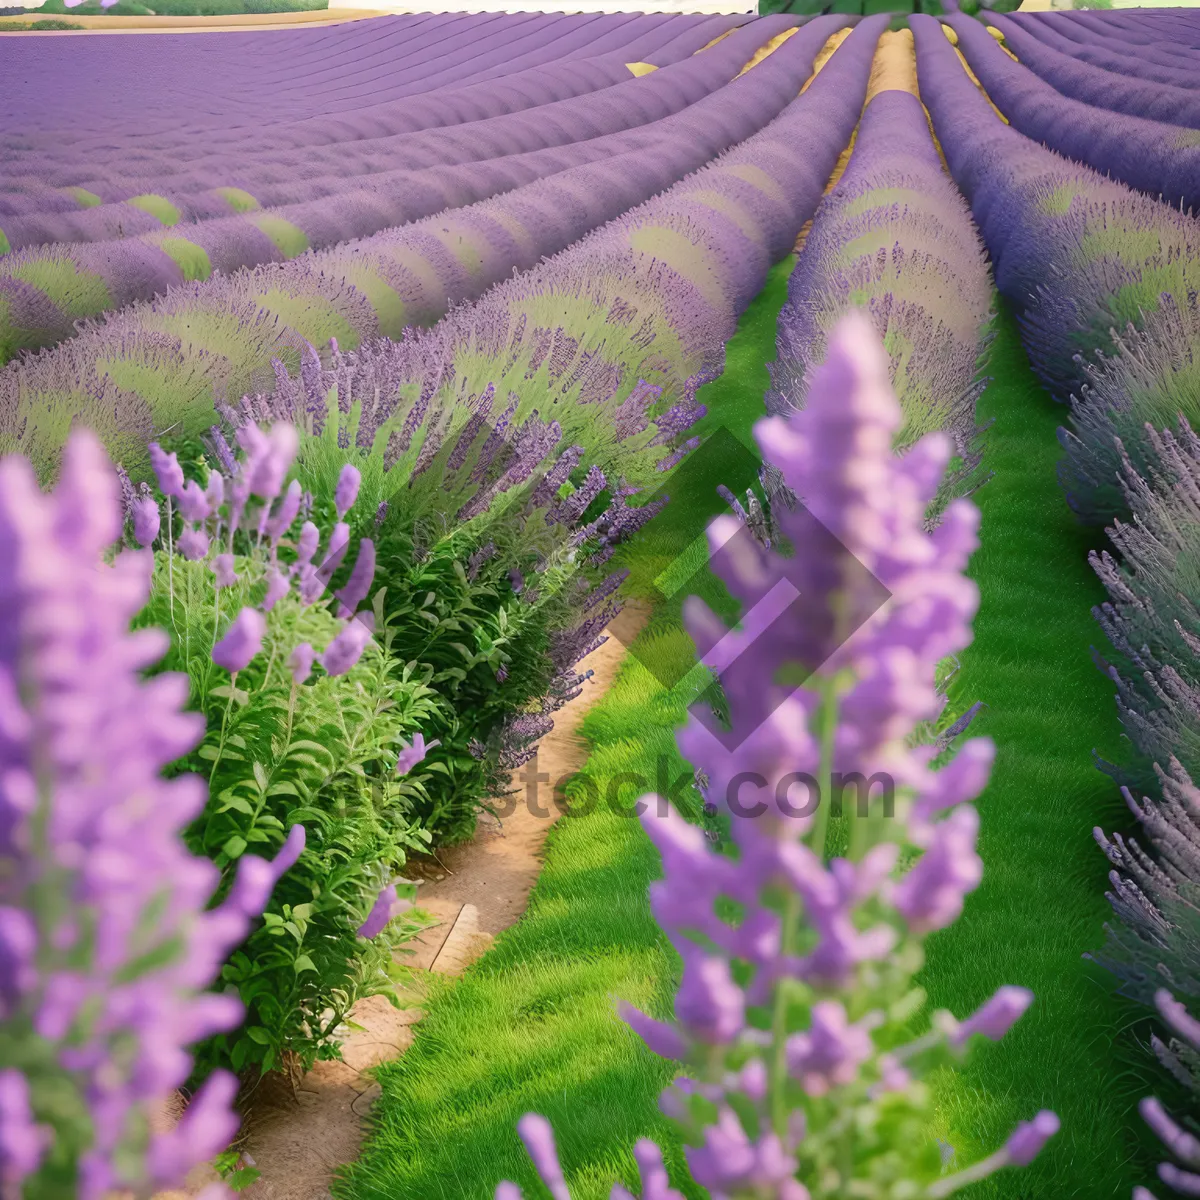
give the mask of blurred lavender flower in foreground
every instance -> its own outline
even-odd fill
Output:
[[[978,591],[963,573],[976,541],[978,511],[966,500],[953,501],[932,534],[923,519],[952,453],[950,437],[934,432],[897,457],[891,449],[903,416],[889,380],[887,357],[867,318],[854,311],[831,332],[826,360],[811,378],[803,411],[758,425],[762,451],[802,503],[777,513],[778,537],[798,551],[787,558],[736,534],[738,516],[718,517],[709,529],[713,568],[742,605],[743,629],[733,632],[696,597],[685,605],[686,625],[703,661],[720,645],[720,678],[733,728],[717,730],[700,704],[677,737],[682,756],[704,775],[706,800],[728,804],[742,780],[762,781],[759,818],[730,821],[737,857],[711,850],[703,830],[649,797],[642,824],[662,854],[664,879],[651,887],[651,909],[684,962],[672,1023],[623,1007],[623,1017],[654,1053],[683,1061],[688,1071],[662,1096],[662,1110],[680,1126],[691,1177],[717,1200],[828,1200],[885,1194],[880,1181],[890,1181],[916,1200],[946,1197],[1007,1165],[1027,1165],[1059,1126],[1049,1111],[1019,1125],[1002,1149],[949,1175],[931,1127],[931,1095],[919,1076],[958,1060],[973,1035],[999,1039],[1033,1000],[1025,989],[1003,988],[967,1022],[935,1011],[930,1031],[914,1040],[909,1028],[924,999],[912,981],[923,964],[922,936],[954,921],[981,874],[973,799],[986,783],[993,752],[989,741],[973,738],[943,769],[931,770],[936,748],[906,744],[914,725],[938,713],[937,664],[969,642]],[[897,790],[892,814],[877,799],[831,821],[834,773],[891,777]],[[531,1113],[517,1127],[538,1173],[557,1200],[570,1200],[548,1123]],[[644,1200],[674,1200],[657,1154],[638,1144]],[[799,600],[764,629],[758,606],[782,584]],[[818,781],[816,811],[797,808],[787,788],[800,772]],[[736,926],[717,915],[721,901],[739,907]],[[924,851],[902,875],[898,865],[906,848]],[[496,1200],[518,1200],[520,1191],[506,1182]],[[630,1195],[617,1184],[612,1200]]]
[[[411,744],[402,744],[402,748],[398,756],[396,768],[398,774],[402,776],[411,772],[413,768],[423,762],[429,750],[441,745],[437,739],[427,744],[422,733],[416,732],[413,737]]]
[[[214,864],[186,853],[179,833],[204,808],[204,784],[192,774],[164,781],[160,770],[194,748],[205,730],[202,716],[185,712],[187,679],[175,674],[140,677],[167,649],[161,630],[128,631],[150,592],[151,555],[124,550],[109,567],[102,558],[122,534],[122,510],[117,477],[93,435],[76,431],[67,444],[60,481],[53,494],[42,494],[29,464],[15,456],[0,463],[0,777],[0,1118],[0,1168],[6,1189],[39,1188],[48,1195],[66,1179],[79,1200],[96,1200],[118,1189],[148,1190],[180,1183],[188,1170],[223,1149],[237,1132],[238,1118],[231,1108],[237,1080],[219,1071],[208,1079],[173,1132],[148,1132],[149,1116],[187,1079],[193,1062],[187,1048],[211,1034],[236,1028],[243,1014],[236,998],[206,990],[265,904],[276,881],[304,849],[304,830],[296,825],[275,862],[245,856],[228,900],[206,912],[219,880]],[[167,462],[167,483],[179,483]]]

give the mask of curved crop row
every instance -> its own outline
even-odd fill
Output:
[[[23,135],[9,134],[0,149],[18,155],[45,147],[108,142],[115,135],[134,135],[151,147],[185,150],[191,137],[227,129],[231,141],[262,142],[266,128],[316,117],[349,116],[367,100],[373,106],[441,88],[465,86],[541,65],[618,50],[649,52],[702,18],[535,14],[487,16],[384,17],[366,27],[357,23],[318,29],[219,35],[197,46],[194,35],[157,35],[153,65],[148,70],[144,48],[134,39],[28,39],[5,51],[16,84],[6,89],[7,110]]]
[[[1152,196],[1160,196],[1170,204],[1200,208],[1200,136],[1191,130],[1096,108],[1065,97],[1023,65],[1013,61],[979,22],[959,14],[944,18],[957,37],[960,50],[992,100],[1016,129],[1067,157],[1083,162]]]
[[[950,497],[967,489],[980,461],[974,404],[984,384],[976,379],[984,335],[991,318],[992,288],[983,248],[962,195],[944,173],[920,100],[906,91],[886,90],[873,97],[862,116],[847,169],[822,204],[788,284],[788,301],[778,316],[777,362],[770,365],[772,391],[767,394],[767,410],[776,415],[804,405],[808,381],[825,357],[828,336],[849,307],[860,306],[868,312],[890,354],[892,380],[905,416],[896,446],[907,447],[935,428],[952,435],[960,463],[946,480],[932,517]]]
[[[0,375],[0,442],[22,449],[44,468],[52,463],[73,416],[84,412],[102,433],[122,437],[121,454],[139,454],[154,430],[182,421],[193,427],[207,424],[214,402],[257,390],[271,380],[270,361],[282,357],[294,369],[305,342],[322,347],[335,337],[346,350],[381,334],[399,335],[407,325],[434,323],[456,301],[476,297],[516,269],[527,269],[702,165],[721,150],[752,135],[775,117],[801,88],[820,45],[802,30],[758,66],[730,84],[696,121],[692,137],[572,170],[478,205],[332,250],[174,290],[158,301],[124,310],[54,350],[10,364]],[[808,93],[829,76],[827,66]]]
[[[569,54],[477,83],[418,92],[399,100],[377,101],[368,81],[365,92],[353,87],[352,94],[373,100],[347,113],[325,114],[257,130],[239,139],[222,128],[194,135],[182,144],[157,145],[155,140],[140,136],[104,138],[93,145],[53,143],[36,151],[8,156],[11,167],[0,201],[12,207],[20,196],[43,196],[80,207],[81,188],[106,203],[137,192],[119,192],[121,179],[133,179],[151,188],[168,175],[177,191],[191,177],[210,187],[213,175],[228,176],[268,163],[290,167],[308,177],[321,175],[321,163],[353,170],[356,157],[395,149],[390,138],[512,114],[630,81],[630,55],[661,69],[688,65],[699,37],[711,32],[711,27],[678,35],[653,52],[644,38],[611,50],[592,45],[586,58]]]
[[[1041,14],[1015,12],[1000,18],[995,14],[989,14],[987,21],[1004,32],[1015,29],[1051,49],[1107,71],[1121,75],[1187,89],[1200,90],[1200,81],[1193,70],[1181,64],[1160,65],[1143,54],[1134,53],[1130,47],[1110,48],[1101,45],[1074,41],[1060,32],[1057,25],[1045,20],[1037,19]],[[1024,42],[1006,38],[1017,51]],[[1029,56],[1021,55],[1023,61]]]
[[[662,401],[691,412],[696,386],[719,371],[724,344],[735,330],[737,317],[759,291],[771,265],[785,257],[812,212],[862,107],[875,44],[888,23],[884,16],[864,20],[804,92],[771,123],[661,195],[629,211],[564,252],[492,289],[482,300],[455,310],[431,328],[409,330],[401,341],[377,340],[348,355],[338,350],[324,367],[309,348],[298,380],[278,378],[273,395],[246,397],[243,410],[250,416],[292,416],[309,410],[335,387],[343,419],[356,412],[344,435],[365,451],[400,430],[407,450],[424,417],[423,405],[443,387],[524,395],[516,414],[548,400],[567,440],[583,433],[590,405],[636,378],[663,392]],[[520,385],[545,365],[551,386],[532,389]],[[682,394],[671,394],[672,381],[686,381]],[[415,413],[413,426],[394,422]],[[562,400],[579,389],[574,405]]]
[[[338,243],[357,220],[368,225],[389,216],[416,218],[508,191],[497,215],[536,197],[536,181],[555,172],[566,188],[579,184],[599,188],[576,221],[586,221],[598,202],[605,220],[617,215],[623,202],[635,203],[702,164],[705,158],[754,131],[763,116],[759,96],[780,107],[806,74],[827,33],[824,25],[814,25],[809,32],[788,41],[781,52],[718,94],[711,94],[662,123],[656,131],[628,133],[463,169],[409,175],[387,205],[372,195],[304,206],[298,215],[326,242]],[[8,318],[0,310],[0,330],[6,329],[9,352],[21,347],[46,345],[69,334],[73,320],[151,298],[188,277],[205,278],[215,269],[228,275],[241,267],[276,262],[285,257],[267,235],[272,230],[249,217],[204,223],[191,229],[192,239],[130,239],[13,255],[0,262],[0,302],[8,299]],[[275,290],[291,287],[288,280],[335,274],[339,266],[354,266],[356,279],[374,265],[374,295],[391,308],[370,331],[397,334],[416,318],[388,294],[387,269],[428,238],[427,223],[389,229],[361,242],[297,260],[289,272],[270,281]],[[566,243],[559,240],[561,215],[547,224],[550,240],[540,253],[554,253],[596,223],[572,226]],[[452,245],[454,229],[443,220],[433,231]],[[517,258],[493,259],[492,268],[506,274]],[[439,317],[447,300],[439,289],[433,312]],[[227,285],[236,293],[245,281],[236,278]],[[496,278],[471,281],[481,290]],[[295,250],[303,250],[307,235],[301,233]],[[472,207],[463,219],[481,213]]]
[[[114,172],[101,179],[81,178],[78,164],[46,180],[54,188],[70,177],[108,203],[73,213],[34,214],[3,219],[0,229],[13,249],[55,242],[97,241],[170,229],[170,236],[186,236],[215,211],[228,215],[230,190],[257,211],[227,220],[261,221],[260,209],[317,201],[362,187],[374,187],[386,193],[397,172],[486,160],[568,144],[643,125],[675,114],[732,80],[759,46],[797,23],[786,17],[758,22],[726,39],[710,51],[642,77],[631,77],[597,90],[513,112],[505,112],[502,98],[493,114],[467,122],[300,151],[220,157],[202,164],[165,157],[137,164],[154,182]],[[214,192],[214,180],[224,180],[223,194]],[[373,233],[400,218],[357,234]],[[120,202],[136,196],[134,205]]]
[[[1084,12],[1047,12],[1035,14],[1015,14],[1034,29],[1048,27],[1078,45],[1135,54],[1139,59],[1164,66],[1187,69],[1194,58],[1194,51],[1177,43],[1152,40],[1130,35],[1110,27],[1097,27],[1085,19],[1091,14]],[[1039,20],[1029,21],[1030,16],[1036,16]]]
[[[1044,45],[1003,16],[988,17],[988,23],[1005,35],[1005,42],[1021,63],[1063,95],[1096,107],[1167,124],[1195,128],[1200,126],[1200,94],[1196,90],[1195,75],[1191,88],[1148,79],[1130,79],[1105,68],[1084,62]]]
[[[1121,435],[1137,469],[1146,470],[1144,422],[1150,420],[1160,427],[1173,423],[1177,411],[1196,412],[1196,402],[1167,380],[1186,367],[1177,349],[1158,359],[1157,383],[1140,386],[1121,403],[1111,402],[1111,387],[1093,396],[1097,370],[1130,370],[1129,362],[1098,363],[1095,352],[1113,347],[1110,330],[1159,320],[1170,323],[1175,313],[1195,310],[1190,297],[1200,284],[1200,224],[1183,214],[1047,150],[1000,121],[966,75],[932,18],[913,22],[922,90],[951,172],[970,203],[993,262],[997,286],[1017,309],[1032,366],[1056,399],[1072,401],[1073,434],[1062,434],[1069,455],[1061,472],[1070,503],[1085,519],[1100,522],[1126,511],[1118,483],[1121,462],[1112,438]]]

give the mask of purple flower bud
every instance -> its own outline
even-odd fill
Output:
[[[1005,1144],[1004,1151],[1009,1162],[1016,1166],[1026,1166],[1038,1155],[1048,1139],[1059,1131],[1060,1125],[1059,1118],[1052,1111],[1042,1110],[1031,1121],[1020,1123]]]
[[[651,1052],[664,1058],[683,1061],[687,1056],[687,1045],[683,1037],[674,1026],[655,1020],[627,1003],[620,1003],[619,1014],[621,1018],[642,1040]]]
[[[982,876],[982,863],[975,849],[979,828],[979,815],[971,805],[961,805],[932,828],[931,844],[919,861],[895,887],[893,902],[914,932],[925,933],[944,928],[961,914],[964,897],[978,885]]]
[[[212,653],[212,661],[233,673],[240,671],[261,651],[266,628],[265,618],[259,610],[249,607],[243,607],[234,620],[223,639],[214,646]]]
[[[343,518],[356,501],[361,481],[361,473],[352,465],[348,463],[342,467],[335,489],[335,505],[339,521]]]
[[[219,589],[232,586],[239,578],[234,571],[234,556],[229,553],[219,554],[214,558],[211,565],[215,578],[215,587]]]
[[[514,568],[508,572],[508,576],[512,589],[515,594],[520,595],[524,587],[524,579],[522,574],[518,569]]]
[[[367,595],[373,581],[376,561],[374,544],[371,539],[364,538],[360,541],[355,565],[344,587],[334,594],[340,602],[338,616],[344,620],[352,616]]]
[[[177,497],[182,494],[184,487],[184,476],[175,453],[168,454],[162,450],[158,443],[152,442],[148,447],[151,464],[157,479],[160,490],[165,496]]]
[[[188,561],[198,561],[204,558],[209,551],[210,541],[208,534],[201,528],[189,526],[181,532],[176,542],[176,546],[180,554]]]
[[[733,1040],[744,1026],[744,995],[732,978],[727,960],[704,953],[690,943],[683,953],[684,965],[682,980],[675,1001],[675,1013],[681,1024],[698,1040],[711,1045],[727,1044]]]
[[[38,1168],[52,1135],[49,1129],[36,1125],[30,1102],[30,1093],[26,1075],[14,1068],[0,1069],[0,1176],[6,1184],[15,1184]]]
[[[288,660],[288,666],[292,674],[294,683],[301,686],[310,676],[315,654],[313,647],[308,642],[297,644]]]
[[[307,521],[302,527],[297,543],[297,554],[296,569],[310,563],[319,545],[320,539],[320,532],[317,526],[311,521]]]
[[[303,491],[298,481],[292,480],[275,513],[266,523],[266,533],[274,542],[286,534],[298,516]]]
[[[224,478],[219,472],[209,472],[205,494],[206,499],[209,506],[210,513],[215,512],[223,505],[225,498]]]
[[[266,435],[253,423],[242,426],[238,431],[238,441],[246,452],[246,459],[243,468],[249,492],[269,502],[278,496],[299,446],[299,435],[294,426],[285,422],[276,423]]]
[[[787,1059],[789,1072],[799,1080],[806,1094],[815,1097],[822,1096],[835,1086],[846,1086],[856,1078],[859,1066],[870,1057],[874,1049],[869,1030],[870,1022],[850,1023],[844,1006],[837,1000],[825,1000],[814,1005],[811,1014],[811,1029],[807,1032],[794,1035],[787,1040]]]
[[[208,499],[205,493],[195,481],[187,481],[178,496],[179,505],[181,514],[185,520],[195,522],[203,521],[209,516],[211,511]]]
[[[270,612],[278,601],[289,592],[290,582],[287,576],[275,568],[268,577],[267,589],[261,606],[263,612]]]
[[[143,547],[149,547],[158,536],[160,527],[160,516],[157,503],[152,497],[146,496],[134,500],[131,509],[134,537],[138,544]]]
[[[961,1023],[950,1040],[953,1045],[962,1045],[975,1033],[994,1041],[1000,1040],[1029,1007],[1035,997],[1029,989],[1008,985],[1002,987],[971,1016]]]
[[[422,733],[418,732],[414,734],[411,745],[401,741],[402,748],[397,760],[397,774],[402,776],[407,774],[424,760],[428,751],[440,745],[440,740],[436,740],[426,743]]]
[[[379,935],[393,919],[411,907],[411,903],[397,897],[395,884],[393,883],[381,890],[367,918],[357,931],[359,937],[371,939]]]
[[[517,1121],[517,1131],[538,1174],[555,1200],[571,1200],[559,1162],[552,1128],[548,1120],[539,1114],[527,1113]]]
[[[338,676],[346,673],[356,664],[366,646],[371,639],[372,633],[366,622],[355,619],[348,622],[341,631],[329,644],[320,660],[327,673],[331,676]]]

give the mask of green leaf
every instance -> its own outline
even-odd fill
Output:
[[[266,1046],[271,1044],[271,1038],[268,1030],[260,1026],[248,1026],[245,1031],[246,1036],[258,1044]]]
[[[294,965],[295,973],[299,974],[305,971],[312,971],[316,973],[317,969],[315,965],[307,954],[302,954],[296,958]]]
[[[280,795],[288,795],[300,798],[300,793],[294,783],[284,780],[273,784],[267,789],[266,794],[268,798]]]
[[[247,843],[246,839],[239,835],[234,835],[227,840],[222,848],[222,852],[231,859],[236,859],[242,855],[247,847]]]
[[[264,768],[258,761],[253,762],[253,774],[260,791],[265,791],[269,783],[269,778]]]
[[[249,816],[254,816],[254,807],[246,800],[242,797],[234,795],[230,795],[224,802],[221,807],[217,810],[218,814],[233,810],[237,811]]]

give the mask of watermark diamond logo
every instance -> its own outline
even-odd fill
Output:
[[[777,647],[788,672],[786,687],[764,679],[758,721],[764,720],[890,599],[890,593],[799,500],[787,515],[789,545],[774,548],[775,576],[745,596],[739,622],[709,645],[697,645],[698,662],[689,664],[664,656],[639,655],[637,644],[627,647],[664,688],[673,689],[692,681],[697,694],[689,710],[731,751],[753,731],[727,728],[721,680],[751,650],[759,661]],[[723,482],[735,496],[758,480],[759,459],[734,435],[722,427],[710,435],[685,459],[647,503],[670,499],[640,533],[641,555],[661,565],[651,584],[659,603],[694,594],[712,596],[712,576],[745,578],[747,573],[734,567],[759,562],[765,550],[750,525],[744,522],[717,548],[711,547],[706,528],[715,515],[730,512],[715,490]],[[823,582],[834,582],[857,600],[836,631]]]

